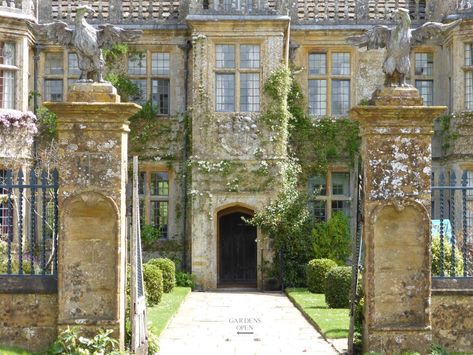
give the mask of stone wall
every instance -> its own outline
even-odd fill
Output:
[[[432,289],[432,332],[434,344],[439,344],[449,351],[456,352],[471,352],[473,348],[473,289],[470,281],[469,289]]]
[[[57,314],[58,310],[57,299],[57,294],[44,294],[0,293],[0,317],[1,321],[0,334],[0,344],[6,346],[11,346],[20,347],[30,351],[40,351],[45,349],[55,340],[57,333]]]

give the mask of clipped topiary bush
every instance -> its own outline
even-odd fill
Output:
[[[163,274],[161,270],[156,266],[152,264],[147,263],[143,265],[143,276],[145,287],[146,295],[148,306],[153,306],[158,304],[161,300],[163,292]]]
[[[327,305],[331,308],[349,308],[349,299],[351,288],[351,276],[352,268],[348,266],[338,266],[329,270],[326,275],[325,284],[325,298]]]
[[[328,271],[332,268],[337,266],[336,262],[330,259],[313,259],[307,264],[306,271],[306,283],[308,288],[310,292],[317,293],[324,293],[325,283],[325,278]]]
[[[432,240],[432,276],[440,276],[440,262],[441,258],[440,256],[441,248],[440,238],[435,236]],[[444,238],[444,276],[453,276],[451,271],[452,267],[452,245],[449,243],[447,238]],[[463,276],[463,255],[461,251],[457,248],[455,248],[455,276]]]
[[[155,259],[151,259],[146,263],[153,265],[157,267],[162,271],[163,281],[163,289],[166,294],[172,291],[176,284],[175,269],[175,265],[173,261],[167,258],[157,258]]]

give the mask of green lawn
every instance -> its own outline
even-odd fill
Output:
[[[326,338],[336,339],[341,338],[347,338],[349,329],[349,309],[331,309],[326,305],[324,294],[315,294],[310,292],[304,288],[287,288],[286,292],[289,298],[295,305],[306,317],[313,325],[324,334]]]
[[[191,292],[191,289],[187,287],[175,287],[171,293],[165,293],[160,303],[156,306],[148,308],[147,317],[152,324],[151,328],[152,328],[154,334],[159,337],[161,333],[167,325],[170,319],[175,315],[181,304],[189,293]]]
[[[3,355],[29,355],[30,353],[30,352],[20,349],[11,347],[3,346],[0,345],[0,354]]]

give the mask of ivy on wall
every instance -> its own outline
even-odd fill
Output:
[[[466,118],[473,118],[473,114],[468,112],[459,113],[447,114],[440,117],[438,119],[440,131],[439,132],[442,138],[442,150],[444,154],[454,143],[459,137],[459,132],[452,127],[452,123],[454,119],[458,119],[462,120]]]
[[[290,121],[289,132],[289,145],[290,153],[301,162],[302,172],[299,180],[304,183],[310,176],[317,175],[325,175],[330,163],[337,162],[345,162],[351,167],[360,148],[361,140],[359,136],[359,126],[357,122],[345,117],[340,117],[334,118],[330,117],[312,118],[306,112],[306,101],[300,86],[294,79],[291,85],[288,98],[288,104],[289,110],[292,116]]]
[[[273,130],[279,130],[277,137],[283,141],[288,138],[288,157],[284,164],[284,182],[276,199],[255,214],[250,223],[261,228],[263,234],[273,240],[273,245],[276,255],[282,253],[283,259],[276,258],[268,276],[276,276],[281,267],[284,271],[284,285],[289,286],[299,286],[304,284],[304,272],[307,262],[316,256],[315,250],[324,250],[323,238],[317,238],[317,234],[308,206],[309,197],[305,190],[305,181],[311,176],[318,174],[325,174],[331,162],[342,161],[352,165],[360,146],[359,129],[357,123],[347,118],[332,118],[328,117],[313,119],[306,112],[306,102],[300,85],[294,80],[293,73],[287,68],[282,68],[271,75],[264,88],[271,100],[269,108],[262,117]],[[345,256],[349,251],[349,242],[348,223],[345,217],[339,224],[343,241],[333,248],[336,254]]]

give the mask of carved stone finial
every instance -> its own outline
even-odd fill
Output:
[[[57,21],[49,24],[39,25],[31,22],[30,25],[37,34],[46,36],[48,40],[74,49],[78,57],[78,65],[81,72],[79,82],[94,82],[92,81],[103,82],[104,62],[102,48],[110,48],[115,44],[123,42],[136,41],[141,35],[143,31],[137,30],[128,30],[108,24],[98,26],[98,30],[88,23],[85,18],[90,13],[94,13],[93,8],[87,5],[81,5],[76,8],[75,29],[69,28],[65,22]]]
[[[383,66],[383,70],[386,76],[385,86],[402,87],[411,87],[406,82],[406,76],[409,74],[411,65],[410,60],[410,55],[412,48],[425,42],[429,39],[437,35],[442,34],[457,26],[461,20],[455,21],[449,24],[445,24],[433,22],[429,22],[416,29],[411,29],[411,22],[409,10],[400,8],[394,12],[394,18],[397,22],[396,26],[391,28],[379,25],[374,27],[361,36],[356,36],[348,38],[348,43],[361,47],[365,47],[369,50],[371,49],[386,48],[386,58]]]

